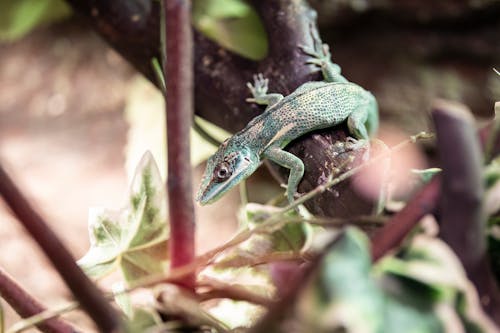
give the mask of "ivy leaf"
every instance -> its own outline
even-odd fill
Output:
[[[260,260],[266,260],[274,258],[278,258],[282,255],[298,255],[310,241],[312,234],[311,226],[307,223],[303,222],[296,222],[300,218],[296,211],[292,211],[282,217],[283,223],[276,224],[268,230],[253,234],[250,239],[246,240],[236,247],[228,251],[222,255],[215,265],[218,269],[241,267],[251,267],[260,263]],[[277,213],[279,208],[272,206],[249,203],[240,212],[240,224],[250,229],[253,229],[260,225],[265,218]]]
[[[119,267],[128,283],[148,275],[165,272],[168,256],[167,241],[169,233],[166,214],[166,207],[165,190],[157,167],[151,154],[146,152],[137,168],[130,190],[130,201],[121,211],[113,211],[105,209],[92,210],[89,219],[90,249],[77,263],[93,278],[99,278],[113,271]]]
[[[348,228],[327,252],[322,260],[318,269],[299,298],[296,316],[304,332],[330,332],[338,330],[344,332],[369,332],[377,333],[418,332],[433,333],[462,331],[473,332],[497,332],[496,328],[482,311],[476,292],[466,277],[463,269],[451,250],[441,241],[427,236],[419,235],[415,236],[409,246],[403,249],[397,256],[384,258],[382,262],[372,267],[367,237],[355,228]]]
[[[441,240],[424,235],[415,235],[409,247],[402,250],[395,256],[385,258],[377,265],[376,270],[383,274],[381,281],[388,279],[390,283],[381,284],[392,300],[399,300],[401,304],[409,304],[422,313],[424,309],[432,309],[445,331],[452,331],[459,327],[468,332],[494,332],[498,330],[483,312],[476,291],[471,282],[467,279],[466,274],[458,259],[450,248]],[[439,329],[435,328],[429,332],[438,332]]]
[[[486,188],[489,189],[493,188],[498,181],[499,183],[500,177],[500,156],[494,159],[485,167],[484,172],[484,177]]]
[[[151,306],[136,306],[132,305],[131,298],[129,294],[123,292],[124,286],[121,284],[114,284],[113,291],[115,294],[114,298],[116,303],[128,318],[129,332],[141,332],[158,325],[162,323],[162,321],[157,311]]]
[[[346,332],[382,332],[384,298],[370,274],[371,260],[368,248],[368,241],[362,233],[353,228],[348,228],[335,243],[322,260],[319,268],[301,296],[298,305],[298,317],[300,322],[307,327],[304,331],[313,332],[323,332],[339,330],[343,327]]]

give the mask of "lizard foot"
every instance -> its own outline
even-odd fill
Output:
[[[324,81],[329,82],[345,83],[348,81],[341,74],[341,70],[340,66],[336,64],[331,61],[331,55],[329,47],[327,44],[323,44],[320,38],[317,29],[311,22],[310,27],[310,31],[313,43],[312,44],[314,45],[310,46],[300,45],[299,47],[302,51],[304,53],[310,57],[306,60],[306,64],[314,65],[320,68],[323,75]]]
[[[329,46],[326,44],[322,44],[318,49],[315,47],[313,48],[309,46],[300,45],[299,47],[302,51],[302,52],[311,57],[305,62],[308,64],[312,64],[316,65],[320,67],[325,63],[330,62],[331,55],[329,50]]]
[[[317,29],[313,23],[310,23],[309,29],[313,43],[313,47],[301,45],[299,47],[303,52],[311,57],[307,62],[309,64],[314,64],[320,66],[325,62],[330,62],[331,56],[330,51],[328,45],[323,43],[318,33]]]
[[[335,144],[335,152],[336,154],[340,154],[358,150],[359,149],[365,149],[365,152],[363,154],[363,161],[367,161],[369,158],[370,149],[370,145],[369,140],[363,139],[356,139],[351,137],[347,137],[345,142],[340,142],[340,141]]]
[[[369,159],[370,153],[370,144],[369,140],[365,139],[357,139],[350,137],[348,137],[345,144],[346,151],[352,151],[357,150],[363,148],[366,150],[363,154],[362,159],[363,161],[367,161]]]
[[[258,100],[267,94],[269,80],[265,78],[264,77],[262,73],[253,76],[254,82],[253,86],[250,82],[247,83],[247,87],[248,87],[253,97],[249,98],[246,99],[247,102],[258,102]]]

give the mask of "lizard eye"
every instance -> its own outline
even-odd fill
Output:
[[[230,177],[232,173],[227,163],[222,163],[215,171],[215,176],[216,176],[218,181],[223,181]]]

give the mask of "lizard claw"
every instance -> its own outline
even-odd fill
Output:
[[[258,97],[266,95],[268,88],[268,86],[269,80],[265,78],[264,77],[262,73],[253,76],[254,82],[253,86],[250,82],[247,83],[247,87],[248,87],[253,97],[254,98],[250,98],[246,100],[248,101],[255,102]]]
[[[311,38],[313,42],[313,46],[298,45],[299,47],[302,51],[302,52],[311,57],[311,58],[306,61],[307,64],[311,64],[316,65],[320,67],[326,62],[330,62],[331,56],[330,50],[328,44],[323,44],[320,38],[317,30],[315,26],[311,22],[310,27]]]

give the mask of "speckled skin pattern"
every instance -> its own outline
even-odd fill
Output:
[[[285,97],[275,104],[271,106],[263,113],[255,118],[242,130],[233,136],[229,141],[243,142],[260,155],[271,146],[285,147],[289,142],[304,134],[314,130],[331,127],[343,122],[351,116],[357,119],[353,120],[360,128],[350,129],[352,134],[358,139],[368,139],[373,126],[365,126],[371,109],[377,109],[376,102],[372,94],[354,83],[309,82],[304,84],[291,94]]]
[[[291,141],[311,131],[335,126],[347,120],[350,133],[357,139],[367,140],[378,129],[378,107],[374,96],[363,88],[348,81],[340,73],[340,67],[331,62],[328,47],[322,44],[318,36],[313,34],[314,49],[302,47],[303,51],[312,57],[307,63],[320,67],[324,77],[324,81],[304,83],[291,94],[285,97],[277,93],[267,94],[268,80],[261,75],[255,75],[253,84],[247,84],[253,97],[246,100],[267,106],[266,110],[248,123],[246,127],[224,142],[208,161],[204,176],[196,199],[203,205],[215,201],[230,189],[253,173],[260,164],[262,159],[267,158],[282,166],[290,169],[287,191],[288,200],[292,202],[299,183],[304,173],[304,163],[296,156],[281,149]]]

